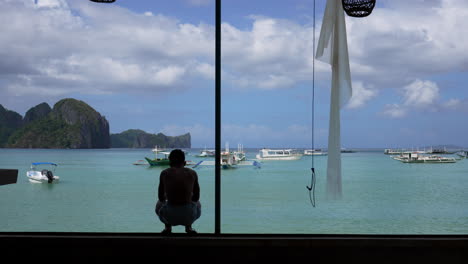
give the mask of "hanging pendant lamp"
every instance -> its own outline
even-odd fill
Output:
[[[376,0],[342,0],[342,2],[343,8],[348,16],[355,17],[365,17],[371,14],[372,11],[375,5]]]
[[[116,1],[114,0],[91,0],[89,1],[100,3],[112,3]]]

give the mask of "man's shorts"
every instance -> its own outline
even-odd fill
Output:
[[[192,225],[192,223],[200,217],[201,213],[201,206],[200,202],[193,202],[183,205],[172,205],[165,201],[160,208],[156,207],[155,211],[161,221],[162,222],[167,225],[175,226],[179,225],[188,226]]]

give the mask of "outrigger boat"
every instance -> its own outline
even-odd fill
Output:
[[[447,157],[435,155],[422,155],[418,153],[406,152],[400,155],[396,156],[392,156],[393,159],[400,161],[404,163],[454,163],[458,160],[452,157]]]
[[[169,166],[170,162],[168,157],[170,153],[164,150],[160,149],[159,150],[157,146],[151,151],[155,153],[155,158],[153,159],[151,159],[147,157],[145,157],[145,159],[151,167],[152,166]],[[164,156],[160,158],[159,155],[159,154],[161,154]]]
[[[240,166],[254,166],[257,168],[261,167],[260,163],[256,161],[247,161],[245,153],[243,149],[242,145],[238,145],[238,150],[230,153],[228,144],[226,144],[225,152],[221,152],[221,159],[220,163],[222,169],[232,169],[237,168]],[[201,165],[209,165],[214,166],[216,161],[210,160],[202,160],[193,166],[194,169]]]
[[[32,163],[30,169],[26,174],[30,182],[35,183],[58,183],[60,178],[59,176],[54,175],[56,167],[58,166],[57,164],[50,162],[35,162],[37,163]],[[39,170],[35,167],[39,165],[48,165],[53,166],[51,170],[45,169]]]
[[[468,151],[460,151],[455,154],[457,155],[461,158],[467,158],[468,156]]]

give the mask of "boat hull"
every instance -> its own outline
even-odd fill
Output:
[[[152,166],[169,166],[170,164],[170,163],[169,159],[150,159],[146,157],[145,158],[145,159],[151,167]]]
[[[299,155],[292,156],[288,156],[280,157],[282,156],[272,157],[263,157],[259,155],[258,155],[255,157],[259,160],[265,160],[263,161],[272,160],[298,160],[303,156]]]
[[[27,173],[26,172],[28,180],[32,183],[49,183],[49,179],[45,176],[40,173],[42,172],[36,171],[29,171]],[[58,183],[60,179],[60,177],[55,175],[53,177],[53,181],[50,183]]]

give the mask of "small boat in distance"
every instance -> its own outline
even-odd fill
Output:
[[[60,178],[59,176],[54,175],[56,167],[58,166],[57,164],[50,162],[37,162],[31,164],[31,168],[30,169],[26,174],[30,182],[35,183],[58,183]],[[48,165],[52,166],[53,170],[44,169],[40,170],[35,167],[40,165]]]
[[[468,151],[460,151],[455,154],[457,155],[461,158],[467,158],[468,156]]]
[[[207,150],[205,146],[205,149],[200,151],[200,154],[196,155],[198,157],[214,157],[215,155],[215,150]]]
[[[259,154],[255,155],[258,160],[297,160],[301,158],[303,154],[295,152],[293,149],[268,149],[264,148],[259,151]]]
[[[149,165],[149,163],[145,160],[138,160],[134,162],[133,165]]]
[[[455,152],[448,151],[445,146],[442,150],[442,148],[434,148],[430,147],[432,148],[428,151],[426,152],[429,154],[454,154]]]
[[[404,163],[454,163],[458,160],[452,157],[447,157],[435,155],[421,155],[420,153],[410,152],[405,152],[400,155],[396,156],[392,156],[393,159],[400,161]]]
[[[305,149],[304,151],[304,155],[307,156],[326,156],[327,154],[327,152],[324,152],[320,149]]]
[[[401,149],[384,149],[384,154],[389,155],[399,155],[405,152],[405,150]]]
[[[247,161],[245,153],[241,144],[238,144],[238,148],[237,151],[229,151],[229,143],[226,143],[224,151],[220,153],[221,155],[220,164],[222,169],[233,169],[238,168],[241,166],[253,166],[258,168],[262,167],[260,163],[256,161]],[[191,168],[196,168],[200,166],[215,166],[215,160],[201,160]]]
[[[345,148],[341,148],[341,153],[354,153],[357,151],[348,149]]]

